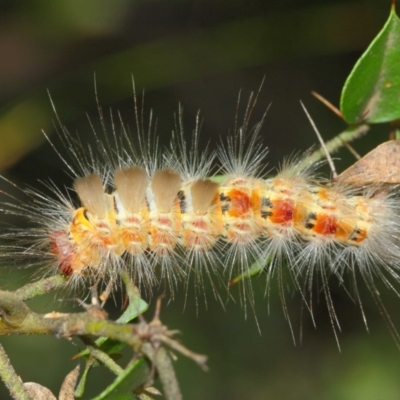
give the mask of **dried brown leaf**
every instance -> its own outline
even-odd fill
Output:
[[[74,400],[75,398],[74,394],[78,378],[79,377],[80,367],[78,364],[65,378],[61,387],[59,395],[59,400]]]
[[[28,394],[30,399],[33,400],[57,400],[53,393],[46,387],[34,382],[27,382],[23,384],[23,385]]]
[[[339,182],[355,184],[371,184],[380,183],[399,184],[400,182],[400,140],[391,140],[378,146],[343,172],[337,177],[337,181]]]

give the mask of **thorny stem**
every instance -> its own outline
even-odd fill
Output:
[[[92,346],[87,346],[89,351],[90,351],[91,356],[93,357],[99,361],[103,364],[112,372],[117,376],[122,375],[124,371],[124,369],[117,364],[108,354]]]
[[[370,127],[370,126],[366,124],[362,124],[354,127],[350,127],[329,141],[325,145],[329,155],[337,151],[347,143],[352,141],[366,134]],[[312,153],[299,163],[296,167],[300,170],[307,167],[309,165],[314,163],[318,161],[325,156],[325,151],[321,148]]]
[[[65,287],[68,279],[64,276],[60,274],[44,279],[26,285],[19,289],[14,292],[20,299],[25,301],[30,299],[56,290]]]
[[[1,317],[0,326],[0,335],[21,334],[55,334],[60,337],[70,337],[74,335],[84,335],[105,336],[128,344],[136,349],[140,347],[141,342],[138,336],[134,334],[135,325],[119,324],[105,319],[105,313],[94,307],[89,307],[87,312],[64,314],[55,313],[45,314],[39,314],[32,312],[16,294],[4,291],[0,291],[0,313]]]
[[[192,352],[174,340],[173,335],[177,332],[169,330],[162,324],[158,317],[158,312],[153,320],[149,323],[142,321],[136,324],[123,324],[108,320],[105,312],[97,306],[87,306],[85,312],[66,314],[58,313],[38,314],[30,310],[23,301],[16,293],[0,290],[0,335],[21,334],[53,334],[59,337],[69,338],[73,336],[85,336],[90,335],[100,337],[106,337],[129,345],[137,352],[143,354],[151,360],[159,373],[167,400],[178,400],[182,398],[170,357],[162,344],[166,345],[192,359],[204,369],[207,357]],[[109,356],[106,360],[101,354],[97,354],[100,350],[90,349],[96,351],[93,355],[104,363],[119,376],[123,373],[123,369],[113,362],[111,366]],[[22,298],[26,295],[25,291],[21,290]],[[1,373],[0,377],[6,382],[6,378]],[[26,400],[27,396],[15,398]],[[3,365],[7,364],[0,360]]]
[[[161,347],[157,349],[150,345],[150,343],[147,343],[142,346],[142,352],[150,359],[157,369],[162,385],[163,385],[165,398],[168,400],[182,400],[182,395],[179,386],[172,363],[171,359],[168,353],[165,348]]]
[[[4,350],[3,346],[0,343],[0,378],[5,384],[11,395],[13,399],[18,400],[29,400],[29,396],[24,388],[23,383],[21,379],[17,374],[12,366],[8,357]]]
[[[166,336],[162,336],[162,342],[170,347],[174,350],[191,359],[197,363],[204,371],[208,371],[208,368],[206,364],[208,358],[204,355],[195,353],[188,349],[180,343]]]

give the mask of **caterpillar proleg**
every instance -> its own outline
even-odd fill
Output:
[[[66,147],[70,148],[70,160],[63,160],[74,179],[72,190],[65,191],[48,184],[55,196],[55,200],[30,189],[23,190],[33,199],[30,204],[2,204],[2,212],[25,216],[33,225],[28,229],[11,229],[2,236],[13,241],[1,254],[4,261],[29,259],[28,264],[46,264],[47,273],[61,273],[69,277],[71,288],[85,282],[116,282],[119,271],[127,268],[138,287],[149,294],[158,285],[166,286],[173,293],[179,285],[187,286],[190,279],[194,276],[196,291],[201,293],[205,281],[211,281],[218,297],[218,284],[226,288],[233,277],[246,273],[254,262],[260,263],[269,285],[276,274],[281,282],[283,268],[287,268],[296,288],[300,290],[308,308],[312,310],[312,287],[316,278],[320,278],[333,325],[339,327],[328,285],[333,276],[345,285],[346,275],[362,278],[388,319],[375,284],[377,278],[395,291],[399,281],[400,237],[400,220],[399,189],[397,185],[387,186],[382,176],[378,183],[351,182],[339,176],[337,180],[321,179],[316,172],[320,163],[304,164],[306,155],[286,161],[275,176],[265,175],[267,150],[258,141],[265,117],[250,128],[250,117],[258,96],[251,96],[242,123],[217,150],[198,154],[199,116],[194,131],[192,145],[186,143],[180,111],[176,130],[168,148],[159,148],[150,112],[148,128],[144,128],[144,113],[139,107],[134,93],[135,104],[137,147],[122,121],[118,129],[112,118],[112,130],[104,139],[94,130],[97,145],[94,149],[73,138],[64,126],[59,123],[60,135]],[[241,293],[253,302],[250,281],[246,280]],[[101,121],[106,132],[103,113],[99,108]],[[397,331],[392,328],[396,340],[400,340]],[[212,178],[217,169],[219,178]]]

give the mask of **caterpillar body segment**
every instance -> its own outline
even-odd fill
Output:
[[[133,269],[144,261],[152,275],[151,282],[156,282],[158,264],[163,264],[165,268],[170,268],[172,260],[177,263],[185,259],[185,253],[198,253],[206,264],[208,258],[220,260],[222,265],[226,253],[247,252],[248,256],[242,258],[234,256],[234,262],[242,263],[264,255],[267,248],[273,252],[274,243],[287,240],[285,248],[292,246],[288,257],[294,264],[290,268],[299,272],[309,266],[304,259],[316,264],[319,258],[312,254],[319,251],[327,260],[333,271],[342,269],[338,264],[350,262],[343,257],[347,253],[368,252],[368,248],[376,248],[375,243],[381,242],[380,235],[387,234],[384,227],[380,227],[379,218],[389,221],[395,231],[399,232],[400,220],[390,195],[361,194],[339,185],[318,185],[306,175],[297,174],[292,177],[278,176],[274,178],[227,177],[220,185],[206,178],[184,182],[178,173],[170,169],[156,170],[153,176],[148,176],[146,171],[136,166],[115,171],[115,191],[110,194],[104,193],[101,176],[93,174],[76,180],[74,186],[83,206],[74,211],[71,221],[65,228],[68,239],[55,234],[51,239],[53,252],[58,257],[61,271],[79,275],[85,273],[106,274],[104,260],[120,266],[128,260],[133,263],[129,268]],[[396,235],[389,235],[393,250],[382,254],[368,256],[386,262],[391,262],[393,257],[389,255],[398,250],[399,241]],[[179,267],[183,276],[188,273],[189,265]],[[244,271],[250,265],[239,265],[239,271]],[[232,268],[220,266],[221,270]]]
[[[386,186],[384,178],[359,183],[339,177],[337,181],[321,180],[315,172],[319,164],[302,166],[307,154],[285,163],[276,176],[265,174],[267,150],[258,141],[263,119],[249,132],[249,119],[255,103],[249,102],[242,125],[216,152],[199,152],[198,117],[191,145],[185,142],[180,112],[177,131],[167,149],[160,149],[152,129],[144,130],[142,121],[137,124],[138,147],[123,125],[118,133],[113,122],[111,138],[103,140],[94,132],[98,149],[87,148],[76,140],[60,124],[60,135],[70,152],[71,163],[64,161],[74,180],[73,189],[67,194],[50,184],[49,188],[56,196],[55,200],[33,190],[24,190],[33,200],[32,204],[2,205],[3,211],[29,219],[34,225],[28,229],[11,230],[2,237],[14,240],[15,246],[7,246],[1,257],[5,260],[29,260],[28,265],[43,264],[47,274],[59,272],[69,277],[72,287],[88,282],[115,282],[121,269],[128,269],[136,285],[150,295],[159,284],[173,290],[182,282],[189,295],[189,280],[194,278],[196,294],[204,291],[204,281],[210,281],[218,298],[217,280],[226,289],[233,277],[247,273],[256,261],[267,280],[267,289],[276,276],[286,316],[284,269],[288,269],[291,278],[311,311],[313,286],[320,281],[333,326],[339,327],[329,289],[329,280],[334,276],[345,286],[345,276],[350,275],[355,284],[356,300],[361,304],[358,295],[356,277],[360,275],[387,318],[374,281],[379,280],[395,291],[400,279],[400,189],[398,185]],[[250,279],[245,279],[241,291],[243,302],[254,302]],[[223,178],[214,179],[214,163]],[[139,122],[143,117],[135,104],[136,117]],[[398,182],[392,176],[390,182]],[[399,343],[400,338],[393,329]]]

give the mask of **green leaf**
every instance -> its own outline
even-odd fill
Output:
[[[111,385],[106,388],[101,394],[92,400],[136,400],[137,398],[134,393],[134,391],[143,385],[148,380],[150,372],[150,368],[148,362],[143,358],[141,358],[136,360],[125,369],[123,374],[117,377]]]
[[[343,88],[340,105],[344,119],[350,124],[356,124],[364,121],[371,123],[389,122],[400,118],[400,109],[399,105],[400,95],[400,22],[393,5],[388,19],[385,25],[358,61],[349,76]]]
[[[79,382],[75,390],[75,397],[78,398],[82,397],[84,393],[89,371],[95,361],[96,360],[92,359],[86,362],[86,365]]]
[[[266,267],[270,261],[270,257],[265,259],[259,259],[252,263],[252,265],[244,272],[238,275],[230,281],[230,286],[236,285],[238,283],[243,280],[248,279],[252,277],[260,274]]]

